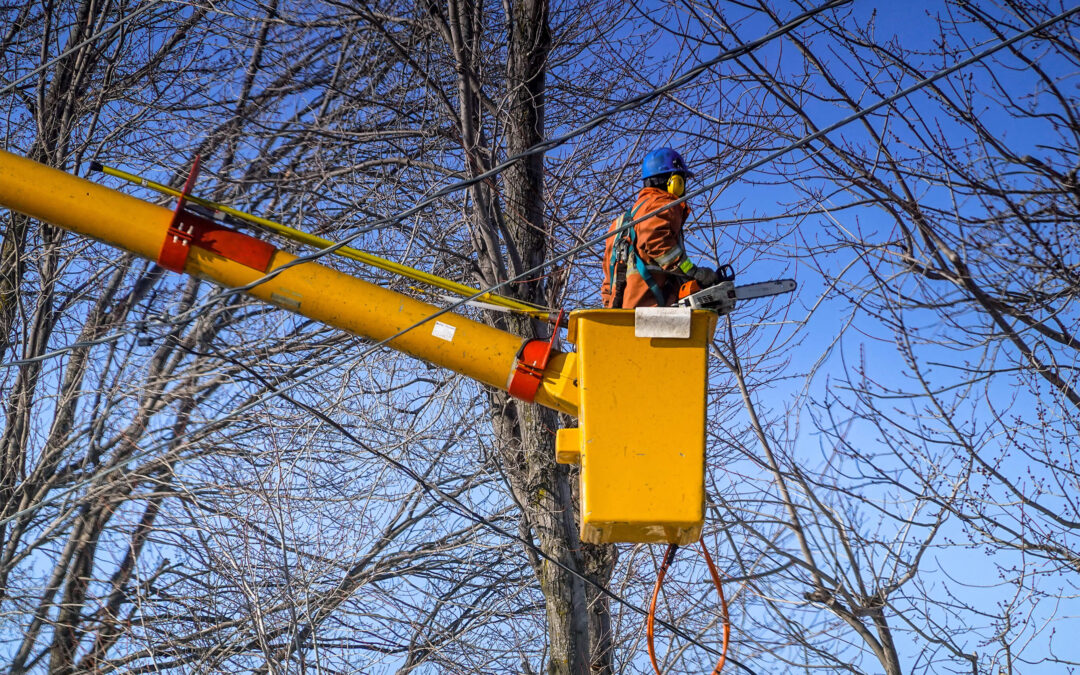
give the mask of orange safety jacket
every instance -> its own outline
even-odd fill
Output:
[[[679,283],[663,270],[674,271],[685,254],[682,242],[683,226],[689,215],[689,207],[683,202],[645,219],[635,225],[636,237],[636,252],[646,267],[654,282],[665,296],[664,305],[670,305],[677,300]],[[658,305],[655,295],[631,259],[626,266],[626,285],[623,295],[621,308],[649,307]],[[677,198],[668,192],[659,188],[648,187],[641,190],[633,208],[629,211],[637,218],[670,204]],[[605,243],[604,266],[604,280],[601,290],[604,308],[612,308],[614,301],[614,281],[611,277],[612,263],[616,240],[629,234],[624,233],[608,237]],[[625,218],[621,216],[610,225],[609,232],[621,226]]]

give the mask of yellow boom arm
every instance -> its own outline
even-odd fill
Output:
[[[188,215],[177,225],[172,211],[0,149],[0,206],[115,246],[154,261],[162,261],[168,244],[184,254],[177,269],[232,289],[252,285],[247,294],[312,319],[373,340],[383,340],[416,325],[388,342],[390,347],[506,391],[518,370],[519,357],[529,340],[449,312],[432,319],[441,309],[314,262],[293,263],[298,257],[249,236]],[[553,352],[541,374],[534,402],[576,416],[578,411],[575,354]]]

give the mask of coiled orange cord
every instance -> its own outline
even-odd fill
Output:
[[[656,660],[654,648],[654,624],[656,604],[661,586],[667,571],[673,561],[678,548],[678,544],[670,544],[666,552],[659,571],[648,611],[646,627],[648,655],[653,668],[656,675],[662,675]],[[720,597],[723,623],[723,634],[721,655],[711,675],[719,675],[725,663],[730,637],[730,625],[728,608],[719,573],[707,549],[703,537],[699,541],[706,562],[715,586]]]
[[[709,553],[702,537],[699,541],[705,559],[720,599],[721,605],[723,626],[722,631],[722,645],[721,654],[717,664],[713,670],[712,675],[719,675],[724,665],[728,648],[730,635],[730,624],[728,608],[719,573]]]
[[[646,625],[647,631],[647,647],[650,660],[656,675],[662,675],[657,663],[654,648],[654,623],[656,603],[660,589],[668,568],[674,559],[678,546],[677,544],[671,543],[666,552],[658,574],[648,612]]]

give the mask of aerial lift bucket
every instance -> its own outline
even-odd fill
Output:
[[[580,464],[581,540],[592,543],[614,542],[691,544],[699,539],[704,519],[705,422],[707,405],[707,351],[718,317],[716,313],[685,308],[640,308],[636,310],[581,310],[570,313],[568,338],[578,349],[579,427],[558,431],[556,448],[558,462]]]

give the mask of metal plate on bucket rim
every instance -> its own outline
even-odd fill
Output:
[[[635,338],[668,338],[685,339],[691,336],[691,326],[692,310],[688,307],[640,307],[635,309]]]

